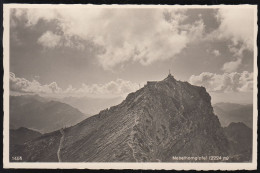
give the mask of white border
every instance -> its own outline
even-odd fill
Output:
[[[257,62],[257,43],[256,41],[258,29],[257,26],[257,5],[214,5],[210,6],[194,5],[148,5],[80,5],[67,5],[61,4],[57,5],[41,4],[4,4],[3,7],[4,16],[3,14],[4,36],[3,34],[4,59],[3,57],[4,65],[4,99],[4,125],[3,136],[4,134],[3,143],[3,168],[34,168],[41,169],[39,168],[52,169],[58,168],[69,169],[73,168],[80,169],[150,169],[163,169],[168,170],[172,169],[179,170],[240,170],[242,169],[251,170],[257,169],[257,117],[258,113],[257,106],[257,95],[258,91],[257,86],[257,77],[258,73]],[[94,163],[96,162],[88,163],[41,163],[37,162],[33,163],[9,162],[9,71],[9,25],[10,15],[9,17],[10,8],[72,8],[70,7],[77,8],[145,8],[250,8],[254,10],[254,76],[254,80],[253,109],[253,156],[252,163],[127,163],[123,162],[115,163]]]

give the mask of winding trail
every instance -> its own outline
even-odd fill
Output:
[[[129,147],[130,147],[132,151],[132,155],[136,162],[138,162],[138,161],[135,156],[135,152],[132,146],[128,141],[127,143]]]
[[[137,158],[135,156],[135,151],[132,144],[128,141],[127,143],[129,147],[130,147],[132,151],[132,155],[136,162],[138,162]],[[134,124],[132,128],[132,132],[135,125],[136,126],[138,123],[136,115],[134,119]],[[131,138],[133,136],[131,133]]]
[[[62,162],[60,154],[60,149],[61,151],[62,144],[64,140],[64,133],[63,129],[64,128],[60,129],[60,132],[62,136],[60,140],[60,141],[59,147],[57,153],[58,161],[61,162]]]

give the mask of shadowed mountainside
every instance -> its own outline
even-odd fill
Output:
[[[253,106],[252,104],[244,105],[232,103],[218,103],[213,105],[214,111],[215,113],[218,117],[222,126],[225,127],[227,127],[230,123],[235,122],[242,122],[248,126],[248,127],[252,128],[253,120]]]
[[[213,112],[210,95],[206,91],[204,87],[193,86],[187,82],[176,81],[173,76],[170,75],[162,81],[154,82],[148,82],[144,87],[133,93],[130,93],[124,101],[118,105],[102,111],[98,114],[88,118],[74,126],[64,129],[63,134],[58,131],[43,136],[33,141],[29,142],[16,149],[15,153],[24,156],[24,161],[29,161],[33,162],[38,161],[58,161],[57,154],[59,148],[62,134],[64,136],[62,139],[62,148],[60,148],[59,157],[64,162],[173,162],[173,156],[230,156],[234,154],[233,150],[228,138],[223,129],[220,125],[218,118]],[[55,153],[42,154],[44,149]]]
[[[86,116],[78,110],[67,104],[56,101],[49,101],[48,99],[35,95],[37,96],[22,95],[24,96],[10,96],[10,129],[16,129],[22,127],[33,129],[44,133],[53,131],[61,128],[65,126],[69,126],[74,125],[79,122],[86,118]]]
[[[230,159],[232,160],[247,161],[251,161],[252,159],[252,146],[253,138],[252,129],[248,127],[243,123],[239,122],[240,123],[232,123],[228,126],[224,128],[224,132],[228,139],[231,146],[232,146],[231,149],[230,154],[231,152],[233,156],[234,157]]]
[[[16,145],[18,144],[22,144],[33,139],[38,137],[42,135],[41,133],[36,131],[32,130],[22,127],[21,127],[17,129],[10,129],[10,146]]]
[[[20,145],[16,145],[12,148],[10,150],[10,161],[14,161],[15,160],[11,160],[12,156],[21,156],[23,161],[32,162],[30,161],[45,162],[58,162],[57,151],[58,151],[60,139],[62,135],[59,131],[55,131],[55,132],[44,134],[43,135],[32,140],[28,141],[25,143]]]

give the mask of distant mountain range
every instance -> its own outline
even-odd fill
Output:
[[[78,109],[82,112],[89,115],[94,115],[98,113],[102,110],[118,104],[124,100],[124,98],[123,97],[105,98],[99,98],[81,97],[63,97],[65,98],[57,99],[57,100],[61,102],[66,103]]]
[[[187,82],[178,81],[171,75],[161,81],[148,82],[144,87],[135,92],[128,95],[124,101],[117,105],[104,110],[97,114],[88,118],[81,122],[73,126],[42,135],[32,140],[12,148],[10,157],[14,155],[22,156],[24,162],[131,162],[177,162],[173,157],[184,156],[228,156],[230,162],[251,161],[252,152],[252,130],[242,123],[234,123],[225,128],[222,128],[218,118],[214,113],[211,103],[211,98],[204,87],[193,86]],[[215,162],[212,160],[207,160],[203,162]],[[53,101],[51,105],[55,105]]]
[[[252,128],[253,120],[253,106],[252,104],[244,105],[232,103],[218,103],[213,105],[214,111],[215,113],[218,117],[222,126],[225,127],[229,125],[230,123],[235,122],[242,122],[248,126],[248,127]]]
[[[54,131],[66,126],[74,125],[79,122],[88,117],[77,109],[67,104],[56,101],[50,100],[48,98],[44,98],[37,95],[23,95],[21,96],[10,96],[10,129],[16,129],[21,127],[25,127],[30,129],[34,129],[37,131],[44,133]]]

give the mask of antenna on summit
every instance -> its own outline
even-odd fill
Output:
[[[173,77],[170,71],[170,68],[169,71],[168,77]]]

